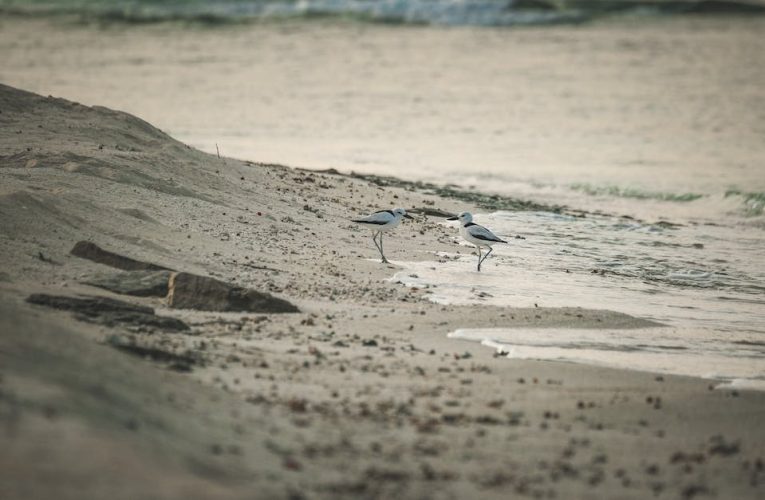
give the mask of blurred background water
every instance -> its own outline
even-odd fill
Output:
[[[171,20],[194,21],[209,23],[222,23],[256,19],[277,19],[333,17],[390,24],[407,24],[451,26],[514,26],[584,22],[605,15],[622,14],[653,15],[687,13],[714,14],[726,13],[747,14],[761,12],[761,3],[735,0],[566,0],[562,1],[544,0],[1,0],[0,5],[10,12],[29,14],[76,14],[89,19],[138,23],[162,22]]]

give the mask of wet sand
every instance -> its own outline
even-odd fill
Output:
[[[507,360],[478,345],[447,339],[446,333],[465,326],[624,328],[647,326],[647,321],[603,310],[440,306],[423,299],[421,291],[390,282],[397,260],[434,260],[433,251],[454,250],[453,232],[434,214],[478,209],[473,203],[408,187],[382,186],[370,180],[217,157],[196,151],[130,115],[0,87],[0,308],[0,497],[21,498],[478,498],[760,498],[763,486],[765,392],[711,390],[708,380],[545,362]],[[125,296],[85,284],[116,270],[69,254],[81,239],[138,260],[267,292],[296,304],[299,314],[203,312],[168,308],[166,298]],[[181,320],[190,327],[182,332],[122,319],[111,322],[25,302],[30,294],[107,297],[154,309],[157,315]],[[348,221],[359,214],[395,205],[419,210],[386,240],[386,254],[395,264],[380,265],[369,233]]]

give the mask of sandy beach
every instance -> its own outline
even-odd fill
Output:
[[[444,214],[481,210],[480,202],[435,194],[413,184],[385,185],[379,179],[310,171],[215,156],[195,150],[129,114],[1,86],[0,91],[0,350],[0,497],[5,498],[498,498],[761,498],[765,479],[765,392],[713,389],[709,380],[550,362],[506,360],[481,345],[448,339],[445,334],[463,327],[540,327],[628,329],[653,325],[646,320],[607,310],[438,305],[423,298],[423,290],[390,281],[400,260],[438,261],[433,252],[454,250],[455,229],[443,224]],[[300,309],[294,313],[205,311],[174,308],[162,291],[145,297],[107,291],[104,284],[124,286],[132,274],[70,253],[80,240],[169,273],[179,301],[181,273],[208,277],[284,299]],[[414,215],[385,240],[390,265],[380,265],[369,232],[349,221],[357,215],[399,205]],[[516,200],[493,198],[508,208],[524,209]]]

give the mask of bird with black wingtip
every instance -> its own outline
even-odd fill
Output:
[[[447,219],[452,221],[457,220],[460,222],[460,234],[464,240],[476,246],[478,250],[478,258],[477,271],[481,272],[481,265],[489,256],[493,250],[492,245],[496,243],[507,243],[507,241],[503,240],[486,228],[473,222],[472,214],[468,212],[463,212],[458,215]],[[483,257],[481,251],[482,247],[488,248],[488,252]]]
[[[365,217],[351,221],[367,227],[373,232],[373,241],[381,256],[381,263],[388,263],[383,250],[383,233],[392,230],[400,224],[402,218],[414,219],[408,215],[404,209],[400,208],[378,211]]]

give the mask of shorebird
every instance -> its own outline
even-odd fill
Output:
[[[383,232],[391,230],[398,226],[402,218],[412,219],[412,217],[406,214],[405,210],[401,208],[396,208],[392,210],[382,210],[360,219],[354,219],[353,222],[361,224],[372,230],[373,234],[373,241],[382,258],[381,263],[389,263],[384,255],[382,242]],[[379,234],[379,245],[377,240]]]
[[[499,238],[486,228],[471,221],[473,216],[468,212],[462,212],[457,216],[451,217],[446,220],[460,220],[460,233],[463,239],[476,246],[478,250],[478,260],[477,271],[480,272],[482,262],[492,253],[492,244],[497,243],[507,243],[506,241]],[[482,246],[490,249],[482,258],[481,251]]]

